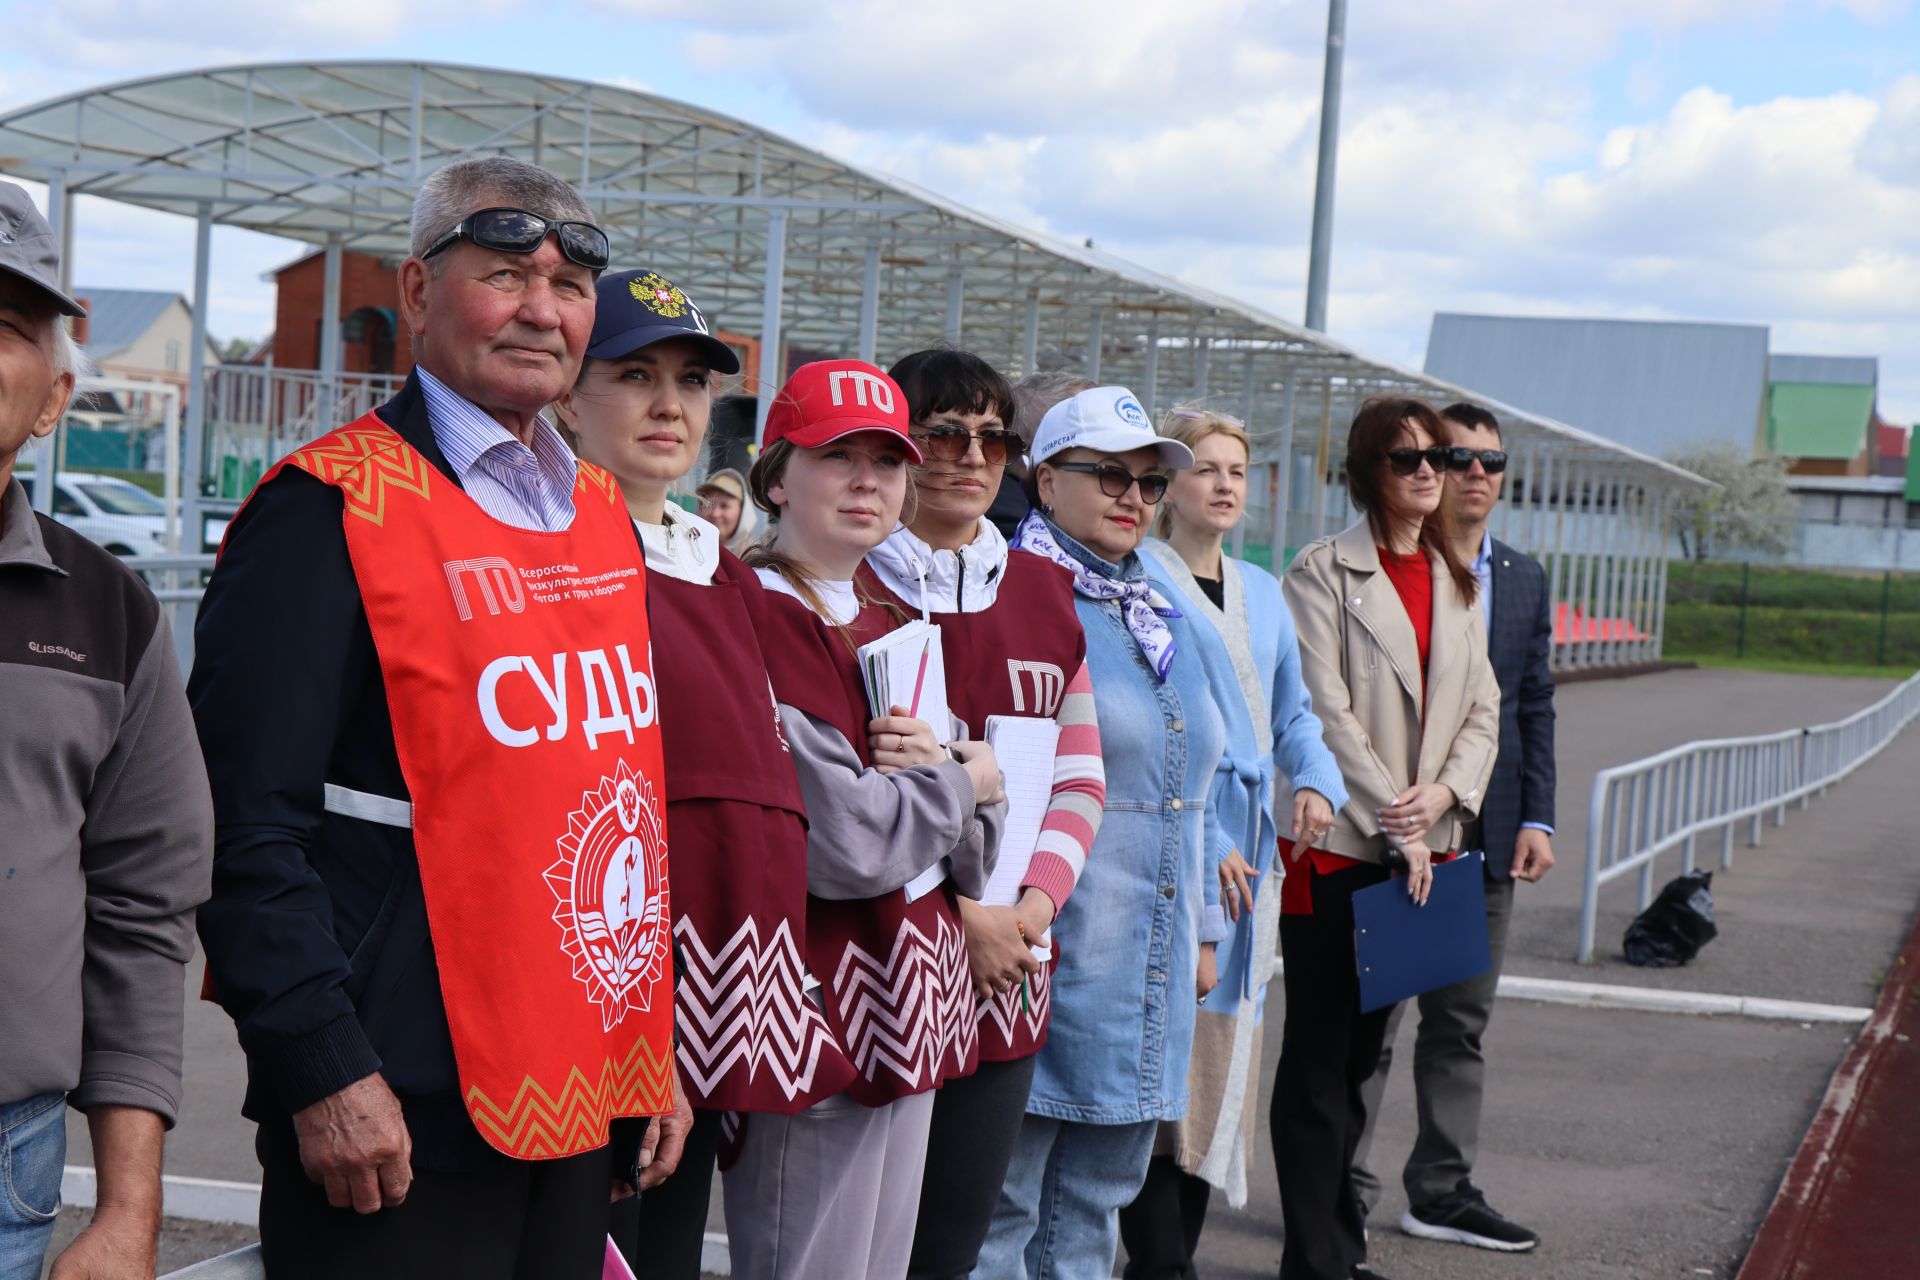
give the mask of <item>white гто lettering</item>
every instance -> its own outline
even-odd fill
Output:
[[[842,386],[843,380],[852,382],[856,403],[863,407],[870,405],[884,413],[893,413],[895,406],[894,396],[887,380],[874,374],[859,370],[835,370],[829,376],[831,399],[834,406],[844,406],[846,402]]]
[[[652,726],[657,716],[657,703],[649,650],[645,669],[636,670],[626,644],[613,648],[621,672],[617,678],[604,648],[551,655],[547,669],[531,655],[510,655],[495,659],[486,666],[478,679],[476,694],[480,717],[489,734],[503,745],[516,748],[532,746],[543,736],[539,726],[517,727],[507,723],[499,707],[499,685],[516,672],[528,676],[552,717],[544,727],[544,738],[550,742],[563,740],[572,726],[568,712],[568,668],[578,668],[584,709],[578,723],[590,749],[597,749],[599,738],[619,733],[629,745],[634,742],[634,732]]]

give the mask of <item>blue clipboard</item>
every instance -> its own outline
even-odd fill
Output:
[[[1354,893],[1355,949],[1362,1012],[1371,1012],[1436,989],[1489,972],[1492,965],[1483,886],[1484,854],[1476,851],[1435,867],[1433,884],[1426,906],[1416,906],[1408,896],[1405,877],[1397,877]]]

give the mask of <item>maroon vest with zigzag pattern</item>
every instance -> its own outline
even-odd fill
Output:
[[[857,1073],[847,1092],[863,1105],[878,1106],[939,1087],[943,1081],[969,1075],[978,1064],[978,1033],[958,905],[950,884],[909,902],[903,889],[872,899],[845,901],[810,897],[806,949],[810,968],[821,984],[826,1016]],[[834,727],[853,746],[863,765],[870,765],[866,726],[870,717],[856,656],[842,635],[793,598],[770,591],[765,594],[770,625],[765,646],[777,699]],[[846,630],[856,645],[882,636],[899,624],[893,613],[882,607],[867,607]]]
[[[950,711],[967,724],[970,738],[984,739],[989,716],[1055,716],[1066,688],[1085,660],[1085,636],[1073,603],[1071,573],[1029,552],[1009,550],[1004,575],[991,608],[972,612],[930,612],[930,620],[941,627]],[[1014,1061],[1036,1054],[1045,1043],[1050,1014],[1052,974],[1061,959],[1058,933],[1052,939],[1053,958],[1029,983],[1024,996],[1019,986],[984,1001],[976,998],[981,1061]],[[864,564],[857,577],[868,594],[910,610]]]
[[[821,1014],[805,993],[806,832],[802,799],[766,671],[758,633],[765,620],[765,594],[756,575],[724,550],[712,585],[697,585],[659,573],[648,577],[648,600],[663,731],[677,951],[676,1057],[693,1105],[709,1109],[790,1114],[843,1090],[854,1073]]]

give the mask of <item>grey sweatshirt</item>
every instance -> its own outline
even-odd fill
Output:
[[[825,899],[862,899],[882,896],[902,887],[945,856],[956,892],[976,899],[983,892],[997,855],[1007,802],[977,807],[973,784],[964,766],[951,761],[884,774],[864,768],[855,750],[837,729],[793,706],[781,704],[780,712],[809,814],[808,892]]]
[[[185,964],[191,953],[195,909],[210,893],[212,814],[206,777],[166,618],[144,583],[109,554],[65,527],[33,512],[21,483],[11,479],[0,493],[0,985],[0,1103],[66,1090],[73,1106],[126,1105],[158,1112],[171,1127],[180,1101]]]

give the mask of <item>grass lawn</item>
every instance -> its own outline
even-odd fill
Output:
[[[1722,654],[1669,652],[1662,653],[1663,661],[1690,662],[1705,667],[1843,677],[1904,679],[1914,674],[1913,667],[1827,662],[1799,659],[1752,656],[1742,658]]]

